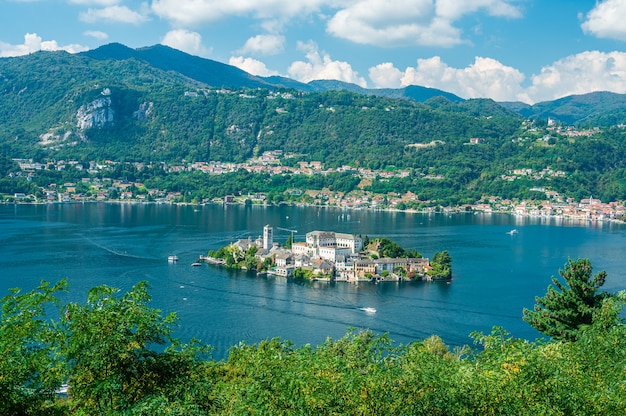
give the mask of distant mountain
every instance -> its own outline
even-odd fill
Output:
[[[370,95],[391,98],[404,98],[419,102],[423,102],[435,96],[441,96],[453,102],[459,102],[464,100],[453,94],[441,90],[417,86],[411,86],[399,89],[366,89],[354,84],[333,80],[315,80],[306,84],[281,76],[260,77],[252,75],[236,67],[208,59],[195,56],[186,53],[163,45],[156,45],[144,48],[134,49],[118,43],[111,43],[92,50],[81,53],[81,55],[101,60],[122,60],[134,58],[145,62],[156,68],[166,71],[174,71],[195,80],[214,87],[243,88],[293,89],[303,92],[347,91],[364,95]]]
[[[512,111],[519,113],[523,112],[532,107],[531,105],[523,102],[517,101],[513,101],[515,102],[499,102],[500,105]]]
[[[100,60],[123,60],[133,58],[143,61],[156,68],[166,71],[174,71],[189,78],[217,88],[223,87],[234,88],[246,87],[251,88],[276,88],[276,86],[258,77],[252,75],[236,67],[215,61],[188,54],[164,45],[157,45],[136,49],[132,49],[117,43],[112,43],[93,50],[80,53],[80,55]]]
[[[267,84],[271,85],[276,88],[287,89],[292,89],[297,90],[303,92],[316,92],[315,88],[309,85],[286,77],[278,76],[272,76],[268,77],[261,77]]]
[[[261,77],[252,75],[236,67],[208,59],[199,57],[162,45],[133,49],[118,43],[112,43],[89,51],[78,54],[92,59],[118,61],[136,59],[158,69],[179,74],[190,79],[212,87],[241,88],[292,89],[303,92],[345,91],[363,95],[426,102],[436,97],[445,98],[444,102],[431,102],[441,104],[447,101],[453,103],[463,103],[464,99],[454,94],[437,89],[420,86],[412,86],[396,89],[367,89],[354,84],[335,80],[319,80],[303,83],[282,76]],[[623,123],[626,115],[626,95],[606,92],[596,92],[588,94],[568,96],[557,100],[538,103],[533,105],[517,102],[499,102],[498,106],[527,118],[547,120],[548,117],[567,125],[592,125],[607,126]],[[490,112],[495,111],[494,103],[490,103]],[[470,107],[477,105],[475,101]]]
[[[567,124],[599,122],[612,126],[625,123],[626,95],[599,92],[528,106],[517,103],[502,104],[489,99],[462,99],[445,91],[415,86],[398,89],[373,90],[337,81],[316,81],[306,84],[281,77],[258,78],[230,65],[192,56],[165,46],[132,49],[119,44],[110,44],[89,52],[74,55],[64,52],[39,52],[20,57],[0,58],[0,193],[14,159],[57,160],[98,161],[102,160],[179,163],[185,161],[207,161],[240,162],[268,151],[281,150],[291,165],[301,161],[322,161],[327,168],[356,166],[379,170],[414,169],[410,177],[374,180],[371,190],[380,194],[409,190],[424,200],[472,203],[484,195],[498,195],[509,199],[529,196],[530,189],[550,188],[575,196],[601,195],[603,200],[626,199],[626,139],[626,129],[614,128],[605,136],[542,140],[543,132],[527,130],[522,117],[553,118]],[[530,168],[566,172],[566,178],[503,180],[513,169]],[[48,177],[49,183],[63,180],[62,176]],[[237,193],[236,185],[220,192]],[[129,174],[120,170],[115,175],[120,178]]]
[[[437,140],[461,145],[472,137],[496,138],[511,135],[520,125],[520,116],[513,113],[503,115],[504,108],[470,101],[450,101],[444,92],[418,87],[387,91],[402,99],[377,96],[378,90],[366,90],[351,84],[319,81],[309,85],[280,77],[261,79],[231,66],[186,54],[164,46],[134,49],[118,44],[110,44],[89,52],[74,55],[63,52],[40,52],[20,57],[0,59],[0,144],[11,157],[66,158],[155,161],[198,160],[242,161],[264,151],[278,149],[295,154],[305,154],[313,160],[323,160],[330,166],[358,163],[364,166],[380,167],[391,164],[405,166],[413,164],[411,152],[405,152],[406,146]],[[418,93],[425,93],[420,99],[434,100],[433,105],[406,98],[410,93],[417,97]]]
[[[586,94],[568,96],[552,101],[541,102],[531,106],[523,103],[500,103],[503,107],[513,110],[527,118],[547,120],[549,118],[566,125],[589,125],[606,127],[626,122],[626,95],[609,92],[594,92]]]
[[[357,85],[336,80],[313,80],[307,84],[312,87],[314,91],[347,91],[364,95],[376,96],[389,98],[402,99],[410,99],[417,102],[424,102],[434,97],[443,97],[452,102],[461,102],[465,100],[451,93],[436,89],[419,86],[409,86],[398,89],[369,89],[363,88]]]

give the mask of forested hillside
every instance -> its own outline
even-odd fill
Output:
[[[285,157],[281,163],[292,165],[299,161],[321,161],[326,169],[346,166],[384,171],[407,170],[407,176],[375,177],[367,189],[377,193],[412,191],[423,201],[436,200],[443,204],[473,203],[489,195],[505,198],[544,198],[532,189],[550,189],[568,197],[581,198],[593,195],[605,201],[626,199],[626,144],[619,95],[612,95],[611,104],[593,105],[580,98],[555,102],[562,113],[568,107],[576,120],[583,111],[604,122],[604,128],[584,132],[548,127],[540,109],[549,106],[545,103],[533,107],[542,118],[526,121],[518,112],[530,110],[510,105],[516,112],[488,99],[461,100],[451,95],[417,87],[405,89],[401,98],[389,98],[347,91],[308,92],[281,88],[268,82],[268,87],[248,87],[260,81],[237,69],[159,46],[135,51],[119,44],[74,56],[63,52],[41,52],[21,57],[0,59],[0,146],[2,159],[76,160],[87,166],[89,161],[109,160],[176,164],[197,161],[241,162],[267,151],[280,150]],[[334,83],[316,82],[309,87],[339,89]],[[3,178],[15,167],[9,162],[1,162]],[[411,94],[423,94],[424,103],[409,98]],[[240,86],[207,85],[207,80]],[[521,171],[533,174],[513,174]]]
[[[414,152],[407,151],[407,145],[438,140],[454,143],[467,142],[470,137],[502,138],[511,136],[519,126],[521,118],[500,108],[481,111],[453,103],[433,106],[406,100],[389,99],[346,92],[303,93],[291,90],[279,92],[263,89],[220,90],[185,77],[176,72],[165,72],[132,57],[125,60],[105,60],[71,55],[61,52],[49,53],[42,52],[25,57],[1,60],[2,88],[0,117],[2,141],[22,158],[36,149],[41,156],[124,160],[159,161],[201,160],[242,161],[265,150],[277,150],[305,155],[312,160],[322,160],[331,167],[354,163],[375,168],[389,164],[408,167],[415,165],[412,159]],[[105,110],[112,116],[99,125],[86,127],[77,125],[80,107],[90,104],[95,120]],[[110,104],[98,106],[94,103],[103,97],[104,91],[109,91]]]

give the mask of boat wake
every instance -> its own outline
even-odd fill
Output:
[[[81,235],[82,238],[94,246],[99,248],[107,252],[116,256],[145,260],[156,260],[155,258],[133,254],[126,251],[115,249],[105,246],[95,241],[94,240],[83,235]]]

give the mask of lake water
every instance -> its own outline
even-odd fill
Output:
[[[251,343],[278,336],[298,344],[319,344],[328,337],[341,338],[349,328],[368,328],[379,334],[387,333],[395,342],[406,343],[438,333],[450,346],[471,343],[471,331],[489,332],[493,326],[501,326],[517,337],[533,339],[541,335],[520,319],[523,307],[532,308],[535,295],[544,295],[551,278],[570,258],[589,257],[596,271],[607,270],[608,276],[604,289],[614,291],[626,288],[626,225],[611,223],[585,223],[484,214],[418,214],[371,211],[344,211],[336,209],[307,207],[180,206],[145,204],[90,204],[0,205],[0,290],[3,296],[11,286],[31,291],[42,279],[55,282],[66,276],[71,290],[64,300],[84,303],[90,287],[105,284],[127,290],[143,279],[151,284],[152,306],[167,312],[175,311],[181,320],[177,333],[184,341],[193,336],[215,347],[214,357],[223,359],[229,347],[244,341]],[[454,262],[452,283],[412,282],[371,284],[321,283],[300,284],[281,278],[257,276],[246,272],[235,272],[213,266],[190,267],[198,256],[243,237],[257,237],[267,223],[275,228],[275,239],[284,242],[291,233],[276,227],[297,230],[296,241],[303,241],[306,231],[323,230],[387,237],[430,258],[437,251],[448,250]],[[167,263],[168,255],[178,255],[178,264]],[[372,307],[378,311],[370,315],[359,308]],[[506,233],[513,229],[519,231],[512,236]]]

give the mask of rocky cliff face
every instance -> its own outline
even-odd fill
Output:
[[[85,130],[96,127],[101,127],[113,123],[115,119],[115,111],[112,107],[112,101],[110,96],[111,91],[107,88],[102,91],[102,97],[96,99],[80,107],[76,113],[77,123],[77,127],[81,130]]]
[[[153,102],[142,102],[139,107],[138,110],[133,113],[133,117],[138,120],[143,121],[147,120],[148,118],[151,114],[154,106]]]

